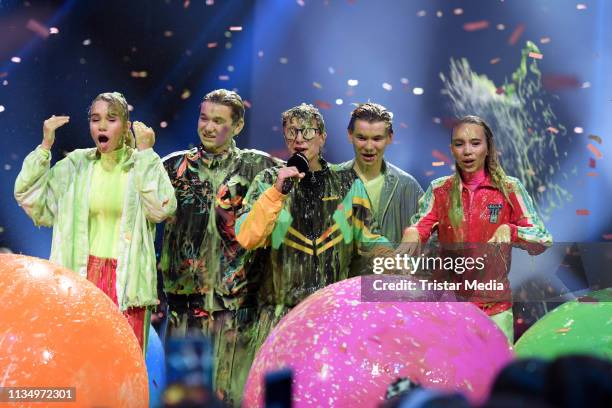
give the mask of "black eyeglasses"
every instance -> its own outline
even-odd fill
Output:
[[[300,132],[304,140],[309,141],[315,137],[320,130],[316,128],[303,128],[287,127],[285,134],[285,138],[290,141],[294,141],[297,137]]]

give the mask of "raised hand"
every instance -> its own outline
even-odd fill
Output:
[[[50,150],[55,140],[55,130],[69,122],[69,116],[56,116],[54,115],[43,122],[43,139],[40,145],[47,150]]]
[[[137,121],[133,121],[133,128],[136,141],[136,146],[140,152],[141,151],[153,147],[155,140],[155,134],[152,128],[148,127],[144,123]]]

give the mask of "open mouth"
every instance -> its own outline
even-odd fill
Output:
[[[462,163],[463,163],[465,167],[471,167],[475,162],[475,160],[463,160]]]
[[[362,153],[361,155],[364,160],[365,161],[370,162],[375,160],[376,158],[376,154],[368,153]]]
[[[304,152],[308,149],[304,147],[297,147],[293,149],[295,150],[295,152],[303,153]]]
[[[100,135],[98,138],[98,141],[102,144],[106,144],[109,140],[109,138],[108,137],[104,135]]]

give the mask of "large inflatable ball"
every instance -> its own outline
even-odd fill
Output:
[[[263,406],[265,373],[288,367],[293,371],[293,401],[295,407],[328,406],[343,406],[375,407],[384,400],[388,386],[401,378],[437,390],[458,391],[465,394],[472,402],[483,402],[496,374],[513,356],[505,336],[486,315],[470,303],[448,302],[361,302],[360,277],[329,285],[307,298],[282,319],[266,340],[256,357],[248,378],[244,396],[244,407]]]
[[[149,330],[146,358],[146,365],[147,369],[150,399],[149,408],[155,408],[163,406],[162,397],[164,391],[166,387],[166,369],[164,347],[155,329],[151,326]]]
[[[147,407],[149,400],[146,368],[143,354],[131,327],[113,302],[101,291],[88,281],[69,270],[44,260],[20,255],[0,255],[0,367],[2,371],[0,387],[33,387],[44,388],[65,387],[70,390],[53,393],[41,392],[25,394],[26,400],[22,400],[18,406],[123,407]],[[47,402],[28,402],[42,397],[51,397]],[[58,405],[54,397],[68,402]]]
[[[536,357],[550,359],[569,354],[588,354],[605,358],[612,360],[612,289],[605,289],[563,304],[547,314],[527,330],[517,342],[515,346],[516,354],[521,357]]]

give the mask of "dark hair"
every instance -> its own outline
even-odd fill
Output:
[[[231,111],[232,124],[235,124],[244,118],[245,110],[244,103],[241,97],[236,92],[225,89],[217,89],[206,94],[203,99],[201,104],[207,102],[223,105],[229,107]]]
[[[370,123],[382,121],[386,124],[386,129],[389,135],[393,134],[392,122],[393,114],[383,106],[375,103],[368,102],[358,105],[351,113],[351,117],[347,128],[348,132],[352,134],[354,130],[356,120],[364,120]]]

